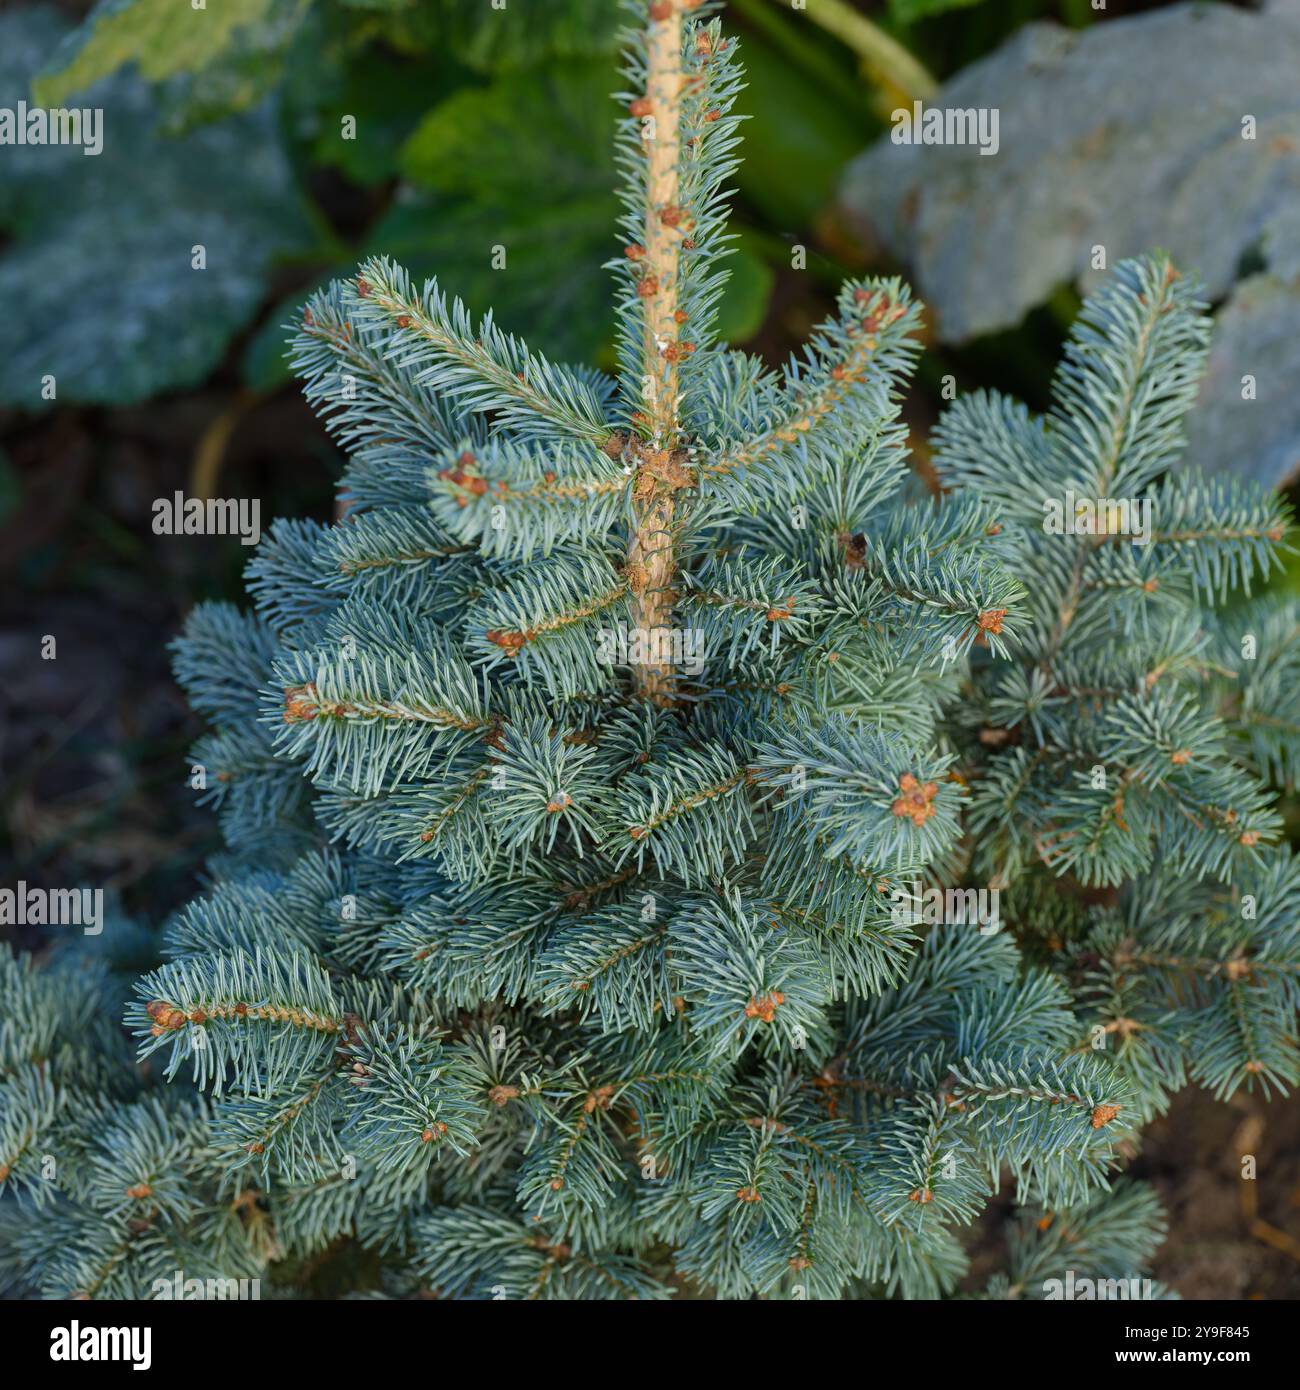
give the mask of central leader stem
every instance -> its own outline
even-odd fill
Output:
[[[648,155],[644,239],[645,254],[639,290],[645,310],[642,349],[643,412],[650,437],[637,448],[632,504],[633,528],[628,551],[627,572],[632,593],[633,624],[652,655],[648,663],[634,667],[637,687],[643,696],[663,705],[673,701],[674,670],[669,657],[676,568],[673,544],[675,494],[686,476],[680,444],[678,404],[679,269],[686,214],[679,204],[680,109],[685,78],[682,63],[682,18],[675,3],[668,14],[649,23],[643,134]]]

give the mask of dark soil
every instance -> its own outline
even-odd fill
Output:
[[[1145,1153],[1132,1165],[1134,1174],[1151,1180],[1165,1203],[1171,1231],[1155,1261],[1156,1276],[1189,1299],[1294,1299],[1300,1296],[1300,1096],[1267,1103],[1247,1095],[1222,1103],[1203,1091],[1188,1089],[1177,1098],[1168,1114],[1147,1128]],[[1250,1155],[1255,1158],[1255,1179],[1244,1178]]]

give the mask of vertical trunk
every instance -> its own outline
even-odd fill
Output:
[[[633,528],[626,569],[633,596],[633,626],[650,660],[634,668],[637,688],[644,697],[663,704],[671,702],[674,673],[671,659],[658,659],[670,651],[675,572],[673,537],[676,489],[682,486],[677,405],[678,282],[683,214],[678,205],[681,94],[683,82],[681,14],[675,2],[666,17],[649,21],[646,100],[649,106],[648,155],[642,288],[645,322],[642,354],[643,412],[649,423],[650,439],[639,448],[633,488]]]

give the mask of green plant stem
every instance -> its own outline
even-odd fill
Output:
[[[904,46],[843,0],[807,0],[806,12],[809,18],[853,50],[876,77],[885,78],[913,100],[932,97],[939,88],[935,78]]]

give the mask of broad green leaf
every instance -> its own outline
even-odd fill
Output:
[[[737,188],[783,233],[808,227],[834,196],[843,167],[860,147],[865,136],[879,126],[871,122],[865,106],[847,111],[842,100],[756,35],[746,35],[740,48],[748,85],[737,100],[736,110],[745,114],[743,158],[736,176]]]
[[[357,54],[345,65],[339,93],[313,114],[321,129],[313,147],[314,161],[340,169],[353,182],[365,186],[383,182],[397,175],[400,149],[427,111],[431,90],[443,93],[454,90],[458,77],[441,67],[431,74],[429,63],[398,62],[382,52],[368,50]]]
[[[511,199],[490,203],[432,195],[404,200],[374,229],[366,249],[390,253],[417,275],[435,275],[446,289],[465,300],[475,313],[491,311],[506,329],[524,335],[532,346],[555,359],[592,359],[613,336],[612,278],[602,265],[612,253],[613,200],[608,188],[546,202],[540,195],[530,205]]]
[[[222,0],[198,10],[184,0],[101,0],[84,22],[68,36],[54,57],[33,83],[33,98],[39,105],[56,106],[127,64],[135,64],[141,76],[153,82],[205,68],[223,56],[242,30],[255,35],[284,22],[286,15],[301,14],[309,0]]]
[[[729,277],[718,311],[717,331],[720,339],[735,345],[743,344],[757,333],[763,325],[776,276],[768,265],[747,242],[742,233],[735,246],[735,250],[723,263]]]
[[[381,31],[396,47],[409,52],[448,54],[474,70],[487,73],[521,69],[545,62],[614,53],[618,34],[628,21],[627,13],[616,0],[511,0],[500,8],[485,0],[340,0],[345,9],[373,13],[381,23]]]
[[[422,192],[403,199],[372,234],[369,248],[392,254],[418,274],[432,274],[479,313],[492,308],[504,326],[524,334],[548,356],[590,358],[612,337],[612,280],[602,265],[615,253],[616,175],[611,151],[616,108],[610,95],[619,80],[611,62],[559,63],[455,93],[429,113],[402,149],[400,168]]]
[[[0,223],[14,238],[0,253],[0,294],[7,305],[0,356],[0,403],[43,409],[42,379],[55,377],[58,402],[127,403],[202,380],[223,355],[230,338],[250,320],[266,292],[266,273],[277,254],[306,245],[310,234],[274,124],[266,112],[250,113],[171,141],[155,132],[156,102],[151,88],[124,72],[99,83],[83,98],[87,106],[102,109],[103,149],[93,157],[76,145],[5,147],[7,177],[0,201]],[[0,16],[0,105],[27,89],[31,71],[57,40],[61,25],[40,9]],[[193,268],[201,246],[207,268]]]
[[[307,0],[274,0],[265,20],[236,30],[219,55],[202,66],[169,79],[159,88],[164,104],[164,120],[169,133],[180,133],[195,125],[251,109],[273,93],[282,101],[296,73],[310,67],[313,91],[329,90],[331,69],[343,67],[342,53],[331,53],[322,47],[327,11]]]
[[[618,210],[612,147],[618,74],[612,61],[557,63],[454,92],[427,114],[396,154],[396,166],[411,181],[357,252],[357,258],[372,251],[396,257],[417,277],[432,276],[479,315],[491,309],[500,322],[554,359],[593,360],[613,336],[612,279],[603,266],[617,248],[613,231]],[[245,378],[261,387],[288,380],[283,322],[296,317],[307,288],[287,298],[253,338],[244,361]],[[356,262],[338,265],[336,275],[353,274]]]
[[[402,150],[401,169],[414,183],[442,192],[494,197],[533,196],[541,189],[551,189],[554,201],[572,194],[614,187],[614,163],[611,148],[617,110],[611,95],[621,82],[613,62],[572,62],[496,79],[491,85],[459,91],[430,111]]]

